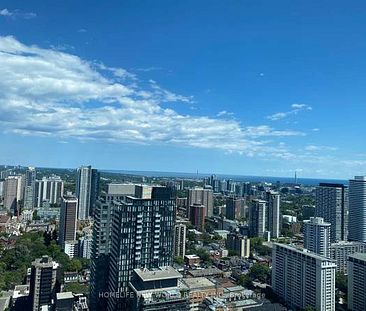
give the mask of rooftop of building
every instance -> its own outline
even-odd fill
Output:
[[[354,180],[359,181],[366,181],[366,176],[356,176],[355,175]]]
[[[191,207],[196,207],[205,208],[205,205],[198,203],[194,203],[189,206]]]
[[[68,201],[77,201],[77,198],[73,195],[66,194],[68,195],[64,195],[62,196],[63,200]]]
[[[345,246],[363,245],[365,245],[366,247],[366,243],[357,241],[337,241],[339,242],[332,243],[331,242],[330,247]]]
[[[257,308],[254,310],[258,310],[256,309],[264,304],[263,303],[253,299],[242,299],[244,300],[239,300],[232,302],[235,306],[235,308],[240,308],[247,307],[251,306]]]
[[[327,226],[331,226],[331,223],[326,222],[325,223],[324,218],[320,217],[311,217],[309,218],[311,219],[302,221],[307,224],[311,224]]]
[[[54,269],[56,269],[58,267],[58,263],[52,260],[52,258],[48,256],[43,256],[40,258],[38,258],[33,261],[32,264],[34,266],[43,268],[44,267],[51,267]]]
[[[66,299],[74,299],[74,296],[72,292],[60,292],[62,293],[58,293],[56,294],[56,298],[57,300]]]
[[[196,235],[202,235],[203,233],[195,229],[188,229],[188,232],[194,233]]]
[[[227,234],[231,232],[227,230],[226,230],[214,230],[214,233],[221,234]]]
[[[264,203],[268,202],[267,201],[260,199],[252,199],[252,202]]]
[[[349,258],[356,259],[361,261],[365,261],[366,263],[366,254],[364,253],[355,253],[351,255],[349,255]]]
[[[200,257],[196,255],[192,254],[193,255],[185,255],[184,257],[188,259],[200,259]]]
[[[208,297],[205,299],[205,303],[215,308],[225,308],[226,306],[225,300],[217,297]]]
[[[14,289],[13,298],[14,299],[21,298],[19,297],[29,296],[29,285],[16,285]]]
[[[10,216],[4,214],[0,214],[0,225],[2,222],[2,224],[6,223],[10,221]]]
[[[182,275],[179,273],[173,268],[169,266],[165,267],[161,267],[156,269],[134,269],[134,271],[139,277],[139,278],[145,282],[150,281],[152,281],[164,279],[177,279],[182,278]]]
[[[188,273],[194,277],[198,277],[205,276],[215,275],[222,274],[223,272],[222,270],[212,267],[214,268],[200,269],[194,270],[190,270]]]
[[[13,293],[12,291],[5,292],[7,291],[3,291],[1,292],[0,293],[0,310],[6,310],[10,306],[11,298],[11,297]]]
[[[183,279],[183,282],[188,286],[190,290],[197,290],[206,288],[215,287],[215,284],[207,278],[203,277],[199,277],[195,278],[187,278]]]
[[[319,187],[324,187],[339,188],[347,188],[347,186],[343,184],[335,183],[319,183]]]
[[[336,261],[319,255],[308,250],[297,246],[284,244],[278,243],[273,243],[274,248],[275,247],[277,246],[288,249],[289,250],[294,251],[298,253],[304,254],[315,259],[323,261],[331,262],[335,264],[336,262]]]

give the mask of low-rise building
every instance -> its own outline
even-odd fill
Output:
[[[189,301],[188,298],[188,288],[181,282],[182,275],[171,267],[163,267],[156,269],[134,269],[131,282],[128,284],[134,294],[131,298],[131,310],[148,311],[177,311],[188,310]]]
[[[224,276],[224,272],[221,270],[217,268],[205,268],[207,269],[202,269],[188,270],[187,273],[187,277],[191,277],[195,278],[200,277],[218,277],[220,278]]]
[[[64,244],[64,252],[71,258],[77,257],[78,255],[79,242],[75,240],[71,241],[65,241]]]
[[[200,257],[196,255],[185,255],[184,257],[184,261],[186,265],[190,266],[199,265],[201,261]]]
[[[211,281],[207,278],[203,277],[198,277],[194,278],[187,278],[182,280],[189,289],[189,301],[190,311],[198,311],[206,298],[214,297],[218,297],[223,294],[223,289],[216,286],[216,284]]]

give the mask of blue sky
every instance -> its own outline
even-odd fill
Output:
[[[218,1],[214,0],[158,1],[78,1],[11,1],[0,2],[0,163],[42,166],[71,167],[87,164],[106,169],[151,170],[281,176],[292,176],[296,169],[301,177],[346,178],[366,172],[365,120],[366,110],[365,76],[366,72],[366,4],[362,1],[276,1],[256,0]]]

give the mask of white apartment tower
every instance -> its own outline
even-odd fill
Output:
[[[330,257],[330,232],[331,224],[324,222],[324,219],[320,217],[311,217],[310,220],[304,220],[304,248],[310,251],[326,257]]]
[[[43,204],[61,204],[61,198],[63,194],[64,190],[64,183],[59,176],[52,176],[48,178],[43,176],[42,180],[36,180],[35,185],[35,205],[37,208],[44,207]]]
[[[81,166],[77,171],[76,192],[76,196],[78,199],[78,220],[85,220],[89,218],[93,213],[95,205],[99,190],[99,175],[98,171],[90,166]]]
[[[303,309],[307,307],[312,307],[319,311],[335,311],[335,281],[336,265],[335,261],[301,249],[288,245],[274,243],[272,251],[272,287],[275,294],[284,300],[289,307]]]

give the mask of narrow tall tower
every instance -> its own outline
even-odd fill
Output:
[[[268,231],[270,231],[272,239],[273,238],[278,238],[280,234],[280,194],[276,192],[272,191],[268,191],[266,194],[266,199],[268,206]]]
[[[329,258],[330,256],[330,232],[331,224],[324,222],[324,219],[319,217],[311,217],[310,220],[304,220],[304,247],[310,251]]]
[[[100,177],[98,171],[90,166],[81,166],[77,171],[76,194],[78,201],[78,220],[86,220],[92,215],[99,192],[99,181]]]
[[[331,223],[331,242],[346,241],[348,236],[348,212],[349,208],[348,197],[348,189],[345,185],[341,184],[327,183],[320,183],[316,190],[316,201],[315,216],[319,217],[324,218],[324,221]]]
[[[59,243],[63,249],[66,241],[76,241],[77,219],[77,210],[78,202],[77,198],[70,196],[64,196],[62,199],[60,212],[59,235]]]
[[[253,237],[263,237],[267,227],[266,224],[266,220],[267,202],[263,200],[255,199],[256,200],[252,200],[252,201],[249,212],[249,226],[250,236]]]
[[[366,176],[356,176],[354,179],[349,181],[349,237],[348,235],[349,240],[355,241],[366,242]]]
[[[33,209],[34,207],[35,190],[36,172],[34,167],[29,167],[25,174],[24,195],[24,209]]]

